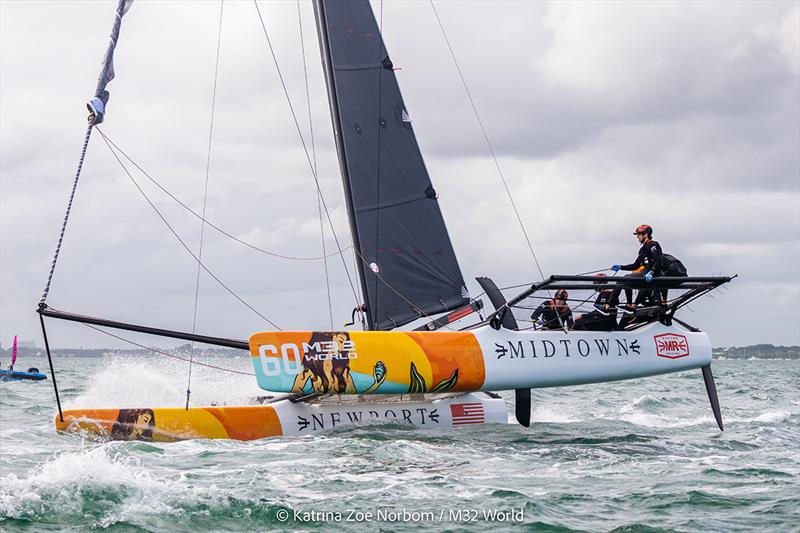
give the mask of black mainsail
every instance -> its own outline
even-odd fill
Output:
[[[437,196],[427,171],[412,128],[410,116],[404,104],[394,71],[368,0],[314,0],[315,11],[340,165],[362,289],[365,296],[369,329],[386,330],[401,326],[421,317],[449,311],[467,304],[469,297],[438,203]]]

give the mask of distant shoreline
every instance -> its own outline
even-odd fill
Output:
[[[141,349],[87,348],[52,348],[53,357],[74,358],[98,358],[112,356],[134,357],[150,354],[152,350]],[[234,357],[239,357],[245,355],[249,355],[249,351],[225,348],[209,347],[196,347],[193,351],[189,343],[175,347],[158,349],[175,355],[188,357],[191,353],[195,356]],[[37,347],[19,347],[18,352],[19,358],[42,356],[46,355],[45,349]],[[0,349],[0,359],[5,362],[10,356],[10,349]]]
[[[800,346],[777,346],[770,344],[759,344],[741,347],[726,347],[714,348],[712,353],[713,359],[759,359],[800,360]],[[59,348],[53,350],[53,356],[63,358],[96,358],[112,356],[134,357],[149,354],[150,350],[140,349],[131,350],[104,348]],[[193,356],[234,357],[249,355],[248,351],[223,348],[211,348],[195,348]],[[20,347],[18,351],[19,358],[45,356],[44,349],[36,347]],[[187,355],[191,352],[189,343],[164,350],[177,355]],[[5,365],[10,358],[10,349],[0,349],[0,359]]]
[[[800,346],[777,346],[770,344],[759,344],[750,346],[738,347],[714,348],[712,354],[713,358],[718,359],[769,359],[796,360],[800,359]]]

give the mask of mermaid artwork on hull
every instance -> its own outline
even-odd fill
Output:
[[[350,371],[350,359],[356,357],[356,353],[352,349],[352,343],[348,332],[314,332],[308,342],[309,348],[302,358],[302,366],[293,383],[292,392],[298,393],[309,392],[318,394],[327,393],[357,393],[366,394],[374,392],[384,381],[386,377],[386,366],[379,360],[374,366],[374,383],[364,391],[357,391]],[[311,391],[305,390],[310,381]]]
[[[139,440],[148,441],[152,440],[152,434],[155,423],[155,416],[152,409],[146,408],[144,409],[120,409],[117,418],[112,427],[111,436],[112,440]]]

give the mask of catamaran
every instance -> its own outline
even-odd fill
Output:
[[[111,438],[168,441],[195,438],[256,439],[284,435],[305,435],[365,423],[398,422],[429,429],[491,423],[508,423],[506,404],[496,391],[515,390],[515,420],[529,427],[532,388],[573,386],[700,369],[716,421],[722,430],[722,418],[711,369],[711,345],[707,334],[675,317],[677,311],[692,301],[732,280],[728,277],[661,276],[649,281],[642,278],[586,275],[552,275],[525,286],[523,292],[509,297],[488,277],[475,278],[484,292],[478,297],[470,296],[440,210],[438,196],[427,170],[397,80],[396,73],[368,0],[314,0],[314,13],[362,301],[353,309],[352,324],[360,321],[362,330],[254,332],[245,341],[127,323],[55,309],[46,302],[90,134],[104,121],[108,99],[107,84],[113,77],[113,54],[130,0],[120,0],[95,97],[89,103],[90,118],[81,158],[47,282],[38,307],[48,358],[50,353],[44,318],[52,318],[249,351],[258,385],[269,393],[251,405],[192,406],[187,395],[186,407],[141,406],[133,409],[62,409],[50,357],[58,411],[54,421],[57,431],[86,431]],[[638,307],[622,328],[579,332],[562,323],[557,329],[537,329],[526,319],[531,303],[562,290],[590,295],[607,289],[629,289],[666,295],[659,302]],[[485,308],[481,295],[488,299],[494,309]],[[399,330],[414,322],[416,330]]]

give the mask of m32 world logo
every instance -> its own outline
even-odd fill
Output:
[[[259,345],[259,355],[264,375],[268,377],[280,375],[284,373],[291,375],[299,374],[311,361],[344,360],[349,364],[349,360],[358,358],[354,341],[348,339],[342,334],[338,334],[330,341],[322,341],[295,343],[281,343],[279,348],[272,344]]]
[[[656,356],[673,359],[689,356],[689,346],[688,341],[684,335],[667,333],[654,336],[654,340],[656,345]]]

